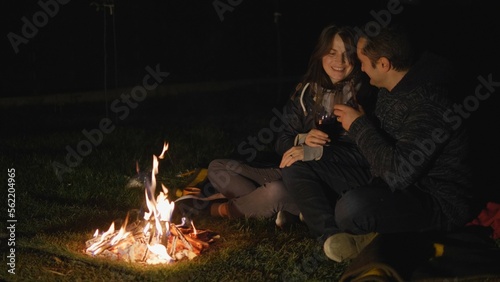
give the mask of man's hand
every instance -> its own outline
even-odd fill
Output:
[[[357,110],[350,106],[341,104],[338,104],[334,105],[334,115],[337,116],[337,121],[341,123],[343,128],[348,132],[351,125],[356,119],[364,114],[364,112],[361,106],[359,106],[361,110]]]

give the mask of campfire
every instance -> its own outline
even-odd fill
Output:
[[[168,189],[161,183],[162,191],[156,196],[156,175],[158,171],[159,159],[163,159],[168,149],[168,143],[164,143],[162,153],[158,157],[153,154],[153,167],[150,180],[145,181],[145,195],[147,210],[142,214],[128,212],[121,227],[116,231],[114,221],[106,232],[96,230],[92,239],[87,240],[85,253],[91,256],[103,257],[118,260],[148,264],[166,264],[185,259],[191,260],[201,254],[212,242],[219,237],[217,233],[209,230],[197,230],[192,220],[183,216],[181,224],[175,224],[171,222],[173,212],[176,204],[168,200]]]

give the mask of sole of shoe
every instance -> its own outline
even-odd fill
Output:
[[[337,262],[341,262],[346,260],[355,258],[372,240],[376,237],[377,233],[373,232],[368,234],[356,235],[345,233],[341,233],[335,234],[329,237],[325,242],[323,248],[326,256],[332,260]]]

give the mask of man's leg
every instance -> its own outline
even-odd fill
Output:
[[[312,161],[310,162],[298,162],[289,167],[282,169],[283,180],[287,189],[297,205],[312,236],[320,240],[324,240],[325,234],[331,234],[339,231],[335,223],[334,212],[334,206],[337,196],[331,190],[327,191],[325,182],[318,176],[329,172],[324,168],[322,163]]]
[[[337,201],[344,192],[359,186],[366,185],[369,181],[371,177],[369,166],[354,144],[349,144],[345,143],[333,143],[330,148],[325,149],[323,157],[319,161],[297,162],[290,167],[282,169],[283,178],[286,187],[290,194],[294,199],[312,235],[322,241],[329,235],[340,232],[335,222],[334,208]]]
[[[421,192],[415,188],[405,191],[391,191],[389,187],[385,185],[370,186],[360,187],[347,192],[342,197],[337,203],[335,211],[336,221],[340,229],[344,232],[355,234],[365,234],[371,232],[386,233],[420,231],[437,227],[432,225],[431,208],[431,197]]]
[[[324,242],[324,253],[331,259],[338,262],[354,258],[380,233],[388,233],[421,231],[439,228],[433,221],[431,210],[431,197],[415,188],[404,191],[391,191],[387,185],[373,185],[358,188],[347,192],[338,202],[335,210],[337,223],[342,232],[331,236]]]

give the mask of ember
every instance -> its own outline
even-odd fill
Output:
[[[156,175],[158,171],[158,159],[163,159],[165,153],[168,149],[168,143],[165,142],[163,150],[159,157],[153,156],[153,167],[150,181],[146,181],[145,190],[145,195],[148,211],[144,213],[143,218],[136,217],[133,221],[129,212],[119,230],[115,230],[114,221],[106,232],[101,233],[97,229],[92,239],[86,241],[86,254],[93,256],[98,256],[112,259],[149,264],[159,264],[170,263],[184,259],[192,259],[199,255],[204,249],[208,248],[210,243],[219,237],[217,233],[207,230],[196,230],[192,219],[182,218],[182,224],[172,224],[171,219],[175,204],[167,199],[168,189],[162,184],[162,190],[155,198],[156,190]]]

